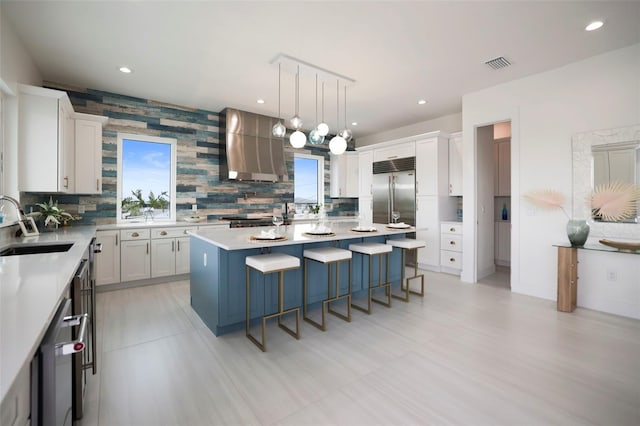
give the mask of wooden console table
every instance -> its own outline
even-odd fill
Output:
[[[578,249],[588,250],[603,251],[617,253],[628,253],[640,255],[640,251],[631,252],[627,251],[621,251],[617,249],[600,244],[596,243],[588,243],[580,247],[575,247],[568,244],[554,244],[558,249],[557,296],[557,310],[563,312],[572,312],[576,308],[577,298],[578,276],[577,277],[578,267]]]

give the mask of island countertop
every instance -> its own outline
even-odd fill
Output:
[[[280,235],[287,238],[283,240],[255,240],[251,238],[276,228],[274,226],[266,227],[260,227],[225,229],[204,230],[190,231],[190,235],[226,250],[241,250],[271,246],[280,246],[311,243],[322,241],[332,241],[345,239],[402,234],[415,231],[415,227],[401,228],[391,228],[385,224],[373,224],[361,226],[364,228],[375,228],[374,232],[363,232],[354,230],[359,226],[357,221],[342,221],[338,222],[328,222],[324,225],[331,234],[327,235],[311,235],[307,233],[318,229],[318,223],[308,223],[285,225],[281,226]]]

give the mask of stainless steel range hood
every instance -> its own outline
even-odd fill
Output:
[[[227,108],[220,113],[220,132],[223,149],[221,153],[220,175],[222,179],[275,182],[288,180],[284,154],[284,139],[272,137],[272,126],[277,123],[277,118]]]

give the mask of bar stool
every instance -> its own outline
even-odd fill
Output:
[[[393,297],[408,302],[409,300],[409,293],[416,294],[424,298],[424,274],[418,275],[418,265],[416,260],[414,272],[414,276],[410,277],[406,277],[406,287],[404,287],[405,283],[405,252],[411,250],[416,250],[426,247],[426,241],[404,238],[399,239],[391,239],[386,241],[387,244],[393,247],[397,247],[402,250],[401,263],[401,275],[400,290],[405,293],[404,297],[392,294]],[[421,277],[421,291],[419,292],[411,290],[409,285],[410,280]]]
[[[299,326],[300,308],[298,307],[284,310],[284,272],[288,270],[296,269],[300,267],[300,259],[294,256],[281,253],[270,253],[258,255],[247,256],[245,261],[246,265],[246,336],[264,352],[266,351],[266,319],[274,317],[278,317],[278,326],[296,339],[300,339],[300,330]],[[278,311],[274,313],[262,316],[262,342],[258,341],[250,332],[250,269],[256,270],[260,272],[264,275],[277,272],[279,274],[278,281]],[[296,312],[296,332],[285,325],[281,323],[281,316],[292,312]]]
[[[323,331],[326,331],[325,306],[327,306],[328,312],[348,322],[351,322],[351,297],[352,275],[352,252],[344,249],[332,247],[321,247],[317,248],[305,249],[303,253],[304,259],[304,276],[303,299],[303,319]],[[310,260],[327,265],[327,298],[322,301],[322,321],[320,324],[307,316],[308,282],[308,261]],[[341,295],[339,293],[340,289],[339,282],[339,263],[345,261],[349,261],[349,276],[348,293]],[[331,302],[347,298],[347,315],[334,311],[331,306]],[[332,265],[335,265],[336,274],[335,281],[335,296],[332,297],[331,275]]]
[[[366,309],[355,304],[352,304],[353,307],[366,313],[371,315],[371,302],[373,301],[387,307],[391,307],[391,292],[389,278],[389,259],[388,254],[392,252],[392,246],[386,244],[370,242],[363,242],[361,243],[354,243],[349,245],[349,250],[355,253],[359,253],[362,255],[367,255],[369,259],[369,278],[368,301]],[[379,255],[379,277],[378,284],[374,286],[372,282],[372,256]],[[386,302],[373,298],[372,293],[375,289],[385,288],[387,298]],[[382,282],[382,255],[385,256],[386,263],[385,274],[385,282]]]

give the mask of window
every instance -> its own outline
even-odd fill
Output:
[[[176,178],[176,139],[119,133],[117,140],[118,147],[117,168],[118,181],[117,190],[117,216],[119,222],[131,221],[162,220],[175,220],[176,204],[175,196]]]
[[[294,156],[294,203],[299,204],[322,204],[324,201],[324,157],[320,156],[302,154],[296,153]]]

